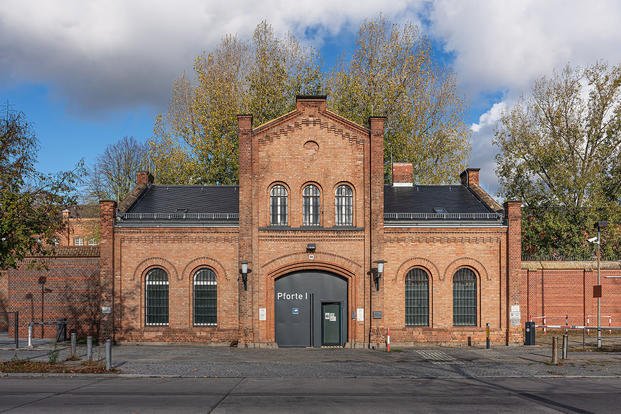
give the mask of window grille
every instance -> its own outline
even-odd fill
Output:
[[[320,208],[320,192],[317,186],[313,185],[309,185],[303,188],[303,226],[319,226],[320,216],[319,212]]]
[[[477,281],[476,276],[472,270],[465,268],[460,268],[455,274],[453,280],[453,322],[455,326],[476,326],[477,322]]]
[[[74,245],[77,246],[82,246],[84,245],[84,241],[83,238],[79,237],[75,237],[74,240]]]
[[[336,190],[335,205],[336,226],[353,226],[353,191],[349,186],[345,185],[339,185]]]
[[[271,188],[270,194],[270,225],[279,225],[286,226],[288,222],[287,219],[287,191],[285,187],[281,185],[276,185]]]
[[[146,325],[168,325],[169,319],[169,305],[168,301],[169,293],[169,283],[167,273],[162,269],[156,268],[149,271],[146,276],[145,303],[145,314]]]
[[[194,277],[193,301],[194,311],[194,325],[207,326],[215,326],[217,323],[217,285],[216,276],[213,270],[205,268],[197,271]]]
[[[422,269],[416,268],[410,270],[406,276],[405,285],[405,304],[406,326],[429,326],[429,281],[428,274]]]

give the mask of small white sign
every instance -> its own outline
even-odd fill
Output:
[[[101,310],[102,314],[111,314],[111,307],[109,306],[101,306]]]
[[[259,308],[259,320],[262,321],[266,321],[266,308]]]
[[[363,322],[364,320],[364,308],[357,308],[357,321],[359,322]]]
[[[332,322],[336,322],[337,318],[336,320],[336,317],[334,313],[330,315],[329,321]]]
[[[521,316],[520,305],[511,305],[510,316],[510,320],[511,326],[520,326],[521,318]]]

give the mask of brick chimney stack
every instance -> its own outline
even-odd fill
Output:
[[[136,178],[136,182],[137,186],[145,186],[153,184],[154,180],[153,176],[150,172],[146,171],[139,171],[137,174]]]
[[[468,168],[460,174],[461,184],[467,187],[479,186],[479,176],[480,168]]]
[[[413,167],[412,163],[393,163],[392,168],[392,180],[393,186],[413,186]]]

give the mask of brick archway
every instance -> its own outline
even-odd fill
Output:
[[[265,285],[266,329],[267,341],[275,343],[275,325],[274,292],[276,279],[280,278],[293,273],[304,271],[316,271],[328,273],[347,280],[347,299],[348,309],[343,313],[347,316],[359,305],[355,303],[356,293],[356,283],[354,283],[356,274],[355,267],[355,263],[349,260],[341,261],[341,264],[346,263],[350,266],[344,267],[331,261],[324,261],[319,259],[334,256],[339,256],[324,253],[315,255],[315,259],[309,261],[308,254],[304,253],[300,253],[283,256],[273,260],[266,265],[263,270],[265,277]],[[347,319],[347,342],[351,342],[355,336],[355,325],[349,317]]]

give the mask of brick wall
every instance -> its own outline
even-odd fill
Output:
[[[546,323],[553,325],[564,325],[566,320],[569,325],[596,325],[597,300],[593,296],[593,287],[597,282],[597,267],[595,262],[524,262],[521,274],[522,296],[521,294],[522,324],[528,320],[533,320],[538,324],[542,323],[542,317],[546,315]],[[613,326],[621,326],[621,268],[621,262],[601,262],[601,281],[603,293],[601,303],[602,326],[608,326],[610,316]]]
[[[114,249],[116,253],[114,267],[115,293],[115,340],[122,341],[185,342],[230,343],[238,340],[238,269],[237,264],[238,228],[131,228],[115,227]],[[192,285],[195,272],[205,267],[212,269],[216,275],[218,295],[217,300],[217,326],[194,326],[192,318]],[[146,273],[157,266],[167,272],[169,284],[169,326],[146,326],[144,297]]]
[[[33,258],[28,258],[16,269],[6,270],[8,285],[8,311],[20,311],[20,334],[23,338],[27,336],[27,326],[31,320],[42,322],[42,286],[39,281],[45,278],[44,290],[46,288],[43,310],[43,321],[54,324],[58,318],[66,318],[68,331],[75,330],[80,335],[97,334],[99,317],[98,298],[98,287],[99,265],[97,247],[77,247],[73,248],[59,248],[56,256]],[[55,337],[56,331],[55,324],[44,327],[44,335],[48,338]],[[41,337],[41,327],[37,326],[34,331],[35,338]],[[11,323],[8,330],[11,335],[13,328]]]

